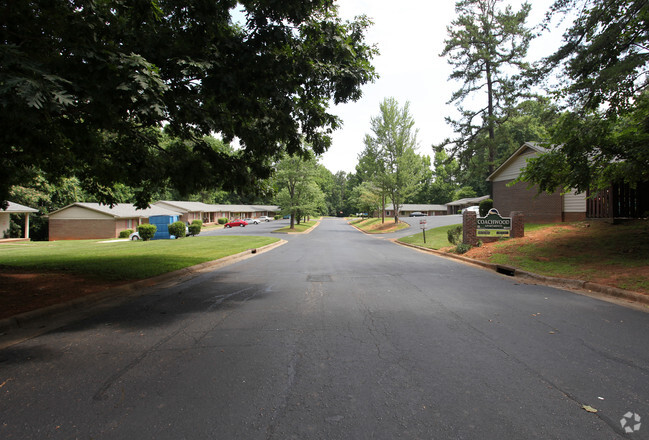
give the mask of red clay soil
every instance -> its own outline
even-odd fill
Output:
[[[0,273],[0,319],[37,309],[69,301],[83,296],[123,284],[125,282],[109,282],[67,274],[55,273],[33,273],[22,270],[18,270],[4,267]]]
[[[540,262],[551,261],[558,257],[579,257],[585,254],[595,257],[575,263],[575,267],[584,274],[573,277],[562,276],[566,278],[576,278],[601,284],[635,291],[639,293],[649,294],[648,284],[649,276],[649,258],[646,245],[649,240],[646,232],[639,235],[620,236],[618,244],[614,250],[598,245],[606,234],[615,233],[616,226],[595,222],[588,223],[562,224],[526,233],[526,237],[510,240],[512,246],[499,246],[498,242],[484,244],[480,247],[473,248],[463,255],[469,258],[490,262],[494,254],[505,254],[513,257],[525,255],[520,246],[531,245],[546,250],[545,256],[530,254],[527,255]],[[618,259],[620,264],[610,264],[612,258]],[[545,275],[562,277],[561,274],[546,273]]]

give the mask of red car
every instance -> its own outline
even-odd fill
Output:
[[[226,228],[230,228],[236,226],[244,227],[248,224],[246,221],[238,219],[237,219],[223,225]]]

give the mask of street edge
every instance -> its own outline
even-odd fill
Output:
[[[505,275],[524,279],[554,287],[573,289],[585,292],[593,292],[607,296],[634,302],[649,306],[649,295],[644,295],[636,292],[582,280],[554,277],[546,276],[522,270],[514,267],[481,261],[458,255],[439,251],[412,244],[404,243],[395,239],[391,241],[399,245],[412,248],[437,255],[441,257],[457,260],[499,273]]]
[[[278,234],[296,235],[303,234],[307,234],[311,232],[318,226],[320,225],[321,219],[316,221],[316,222],[313,226],[306,230],[301,232],[283,232],[285,231],[280,232],[276,230],[277,231],[271,231],[271,233]]]
[[[200,273],[221,268],[269,251],[288,242],[281,239],[277,242],[258,248],[249,249],[243,252],[178,270],[153,277],[137,281],[110,289],[98,292],[66,302],[34,310],[9,317],[0,320],[0,333],[5,333],[12,330],[20,329],[39,320],[55,316],[71,310],[80,309],[96,305],[116,299],[146,295],[151,287],[170,287],[188,279]]]

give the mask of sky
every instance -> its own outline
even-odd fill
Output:
[[[374,23],[366,35],[367,42],[377,45],[380,53],[372,62],[380,77],[373,83],[363,86],[363,97],[358,101],[333,107],[331,111],[342,119],[344,126],[332,134],[332,146],[321,158],[320,162],[334,174],[338,171],[353,172],[357,163],[358,154],[364,149],[363,137],[370,132],[370,119],[379,114],[379,105],[386,97],[394,97],[402,107],[406,101],[410,102],[410,110],[418,130],[419,154],[432,155],[432,146],[454,135],[444,118],[454,114],[454,104],[445,104],[460,86],[448,80],[451,70],[445,58],[440,57],[447,34],[447,27],[455,17],[455,0],[400,0],[338,0],[340,18],[350,20],[359,15],[366,14]],[[529,61],[534,61],[552,53],[560,45],[562,32],[556,30],[532,41],[528,54]],[[540,23],[554,0],[528,0],[532,7],[527,23],[528,27],[533,27]],[[520,9],[521,2],[511,0],[510,4],[516,11]]]

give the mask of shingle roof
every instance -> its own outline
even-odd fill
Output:
[[[32,208],[13,202],[8,202],[8,206],[6,210],[2,211],[1,209],[0,212],[19,213],[35,213],[39,210]]]
[[[179,215],[179,212],[159,207],[154,205],[146,209],[137,209],[133,204],[117,204],[112,206],[95,203],[91,203],[77,202],[60,209],[49,214],[51,215],[74,206],[80,207],[109,215],[117,219],[120,218],[146,218],[157,215]]]
[[[159,203],[163,203],[178,209],[182,212],[210,212],[213,205],[209,205],[202,202],[186,201],[169,201],[163,200],[162,201],[158,201],[155,205]]]
[[[484,196],[472,198],[465,198],[450,202],[445,205],[447,206],[460,206],[465,205],[478,204],[482,201],[487,199],[491,196],[487,195]]]
[[[498,173],[509,165],[518,156],[524,151],[529,148],[541,154],[545,153],[549,151],[548,149],[543,147],[536,142],[526,142],[511,155],[492,173],[488,176],[486,180],[488,181],[494,178]]]
[[[399,206],[401,211],[446,211],[446,206],[438,204],[403,204]],[[386,210],[393,210],[394,208],[393,204],[386,205]]]

